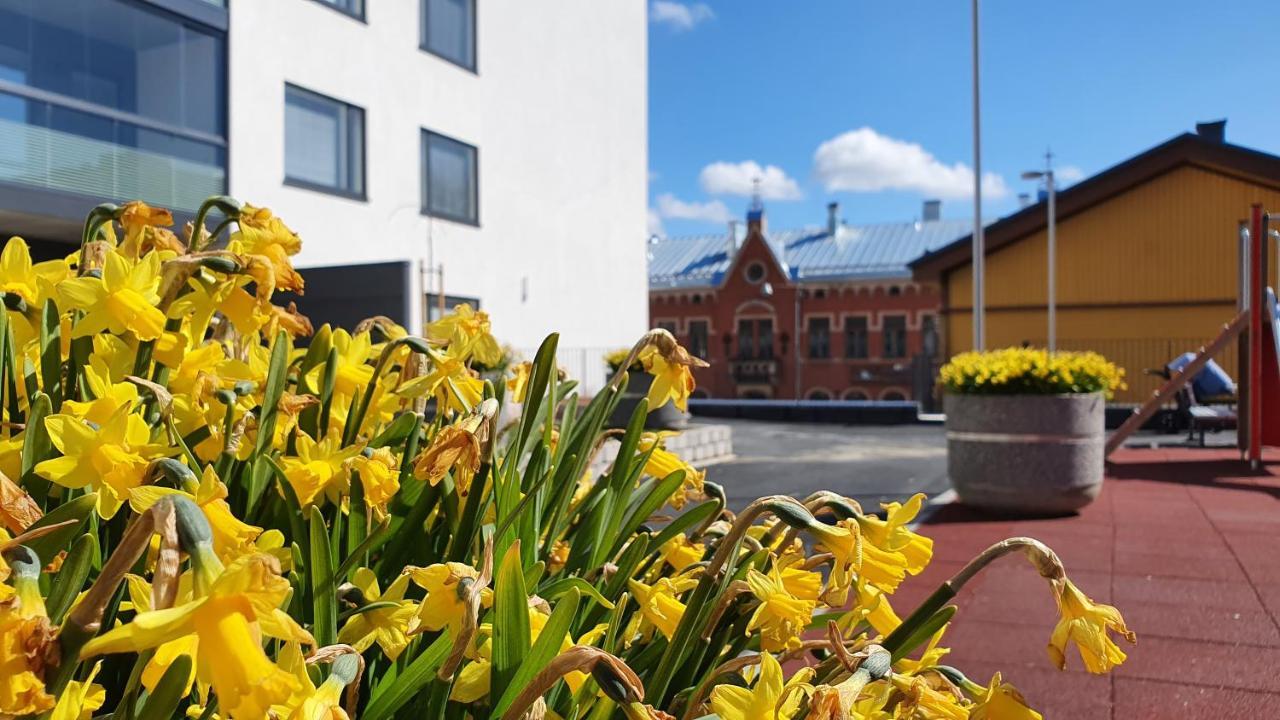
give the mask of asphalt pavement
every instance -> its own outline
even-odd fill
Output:
[[[878,509],[880,502],[904,499],[919,491],[932,496],[947,490],[945,433],[941,424],[882,426],[791,423],[716,419],[712,422],[732,426],[735,459],[707,466],[707,479],[724,486],[731,508],[737,511],[756,498],[770,494],[788,494],[801,498],[817,490],[828,489],[858,500],[866,509]]]

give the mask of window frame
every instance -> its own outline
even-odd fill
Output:
[[[806,317],[805,325],[806,357],[810,360],[828,360],[832,359],[831,333],[832,319],[829,315],[811,315]],[[825,323],[825,328],[819,333],[817,325]],[[817,347],[819,337],[822,337],[821,348]],[[823,354],[818,354],[814,351],[821,349]]]
[[[480,163],[478,146],[466,142],[451,136],[425,128],[421,128],[420,139],[420,215],[440,219],[480,228]],[[472,152],[473,163],[472,176],[473,183],[470,189],[473,196],[474,217],[470,218],[433,210],[429,207],[430,195],[430,137],[437,137],[469,148]]]
[[[284,147],[284,185],[364,202],[368,202],[367,147],[367,114],[363,107],[326,94],[318,92],[291,82],[285,81],[285,109],[286,113]],[[360,149],[359,167],[360,191],[354,191],[346,188],[327,185],[289,176],[288,165],[288,155],[287,118],[289,93],[290,89],[327,101],[341,105],[346,112],[358,111],[360,119],[359,145]]]
[[[909,355],[909,326],[907,314],[885,314],[881,319],[881,356],[885,359],[906,359]],[[889,341],[890,333],[889,320],[901,320],[901,346],[897,353],[891,354]]]
[[[690,318],[686,320],[686,330],[687,346],[690,353],[696,357],[706,360],[710,352],[711,342],[711,324],[709,318]],[[695,324],[701,327],[703,334],[701,341],[701,351],[699,354],[699,345],[695,342],[694,331]]]
[[[357,14],[326,0],[312,0],[313,2],[325,6],[334,11],[339,13],[344,16],[367,25],[367,0],[358,0],[360,6],[360,10]]]
[[[471,25],[471,64],[467,65],[440,53],[430,48],[427,43],[428,12],[427,11],[430,0],[419,0],[419,49],[433,56],[478,76],[478,60],[479,56],[478,39],[478,0],[465,0],[470,5]]]
[[[871,334],[871,324],[870,317],[864,314],[848,314],[843,316],[842,329],[844,358],[848,360],[866,360],[871,358],[870,338]],[[853,335],[850,324],[861,321],[861,354],[851,353],[851,340]]]

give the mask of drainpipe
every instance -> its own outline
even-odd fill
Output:
[[[795,339],[793,343],[794,363],[794,397],[798,402],[801,398],[801,316],[801,304],[803,289],[797,286],[794,292],[794,327],[793,334]]]

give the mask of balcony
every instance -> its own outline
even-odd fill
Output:
[[[779,364],[776,360],[768,359],[740,359],[731,363],[731,371],[734,381],[739,384],[776,384],[779,370]]]
[[[121,200],[139,198],[158,206],[180,210],[194,211],[207,196],[226,192],[226,173],[224,168],[38,126],[0,119],[0,181],[106,199]]]

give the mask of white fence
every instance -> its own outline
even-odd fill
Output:
[[[589,397],[599,391],[609,381],[609,371],[603,359],[605,354],[617,348],[571,348],[559,347],[557,351],[557,362],[570,378],[578,382],[578,391],[581,397]],[[531,360],[536,354],[537,348],[522,348],[517,351],[522,360]]]

